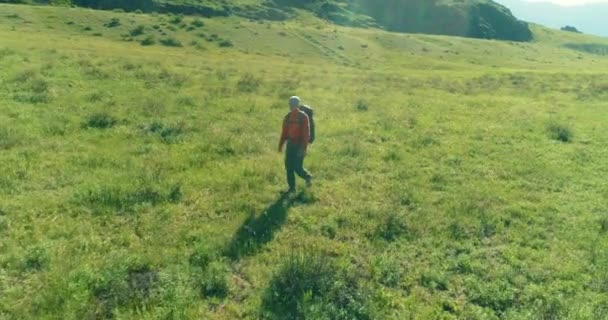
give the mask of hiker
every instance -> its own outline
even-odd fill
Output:
[[[291,111],[285,116],[278,151],[282,152],[284,143],[287,142],[285,157],[285,164],[288,186],[288,193],[295,192],[296,183],[295,180],[295,174],[306,180],[306,187],[312,186],[312,176],[307,170],[303,168],[303,163],[306,153],[308,145],[314,141],[314,122],[311,121],[312,115],[312,108],[301,105],[300,97],[294,96],[289,99],[289,106]]]

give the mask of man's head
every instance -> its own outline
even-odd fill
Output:
[[[295,96],[294,96],[289,99],[289,106],[292,111],[295,109],[299,108],[301,103],[301,99],[299,97]]]

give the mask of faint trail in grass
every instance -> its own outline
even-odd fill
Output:
[[[307,37],[299,31],[291,29],[286,26],[286,31],[293,36],[302,39],[302,40],[318,50],[324,55],[332,59],[340,64],[354,65],[354,62],[345,56],[336,51],[329,47],[324,45],[312,37]]]

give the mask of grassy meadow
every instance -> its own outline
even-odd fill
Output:
[[[336,27],[302,12],[293,21],[269,23],[229,17],[215,19],[64,8],[0,5],[0,319],[608,319],[608,227],[607,142],[608,57],[566,48],[579,44],[608,45],[608,40],[535,27],[534,43],[503,42]],[[288,199],[280,195],[286,188],[282,157],[276,149],[288,97],[295,94],[314,107],[318,134],[305,163],[316,179],[308,191],[300,179],[298,194]]]

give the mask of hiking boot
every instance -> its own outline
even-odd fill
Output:
[[[306,180],[306,187],[308,188],[312,187],[312,176],[309,176]]]

